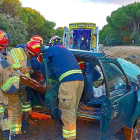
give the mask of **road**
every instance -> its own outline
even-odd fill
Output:
[[[46,120],[38,121],[38,124],[33,126],[30,126],[28,132],[26,134],[22,134],[19,139],[20,140],[56,140],[57,137],[60,133],[61,135],[61,124],[53,121],[52,119],[48,119]],[[99,125],[98,123],[84,120],[78,120],[77,123],[77,140],[100,140],[101,138],[101,132],[99,130]],[[122,131],[119,131],[116,135],[111,137],[110,140],[125,140],[125,138]]]

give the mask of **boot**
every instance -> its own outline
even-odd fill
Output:
[[[12,135],[10,136],[11,140],[18,140],[20,136],[21,135]]]
[[[10,132],[10,130],[4,130],[2,133],[2,140],[9,140]],[[1,137],[0,136],[0,138],[1,138]]]
[[[57,138],[57,140],[65,140],[62,135],[59,135]]]
[[[33,119],[30,113],[29,112],[25,112],[25,121],[31,125],[37,125],[37,120]]]

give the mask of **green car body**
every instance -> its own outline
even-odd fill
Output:
[[[94,98],[91,99],[89,95],[91,91],[85,90],[84,91],[80,102],[90,105],[92,109],[92,111],[82,110],[82,112],[78,110],[77,116],[87,119],[92,119],[100,122],[100,129],[102,132],[102,140],[107,140],[113,135],[118,132],[121,128],[126,127],[133,129],[136,125],[138,120],[137,119],[140,115],[140,93],[138,81],[140,79],[130,77],[126,74],[119,62],[114,58],[109,57],[102,53],[97,53],[86,51],[75,50],[71,50],[74,55],[76,59],[83,59],[86,63],[90,63],[94,65],[94,66],[97,65],[101,68],[103,76],[103,82],[105,86],[105,95],[102,99]],[[46,85],[47,89],[45,95],[45,105],[49,111],[51,116],[53,119],[57,118],[58,114],[58,91],[59,85],[60,83],[56,81],[54,84],[50,84],[49,81],[49,69],[47,63],[50,61],[47,59],[44,60],[46,71]],[[85,86],[88,90],[90,75],[89,73],[84,75],[85,79]],[[85,111],[87,113],[81,113]]]

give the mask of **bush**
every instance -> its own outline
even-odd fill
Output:
[[[26,31],[26,27],[24,23],[21,21],[16,21],[12,18],[7,18],[6,15],[2,14],[0,14],[0,19],[1,23],[0,28],[1,29],[5,31],[11,35],[11,41],[12,39],[11,46],[15,46],[19,44],[27,42],[27,38],[28,32]]]

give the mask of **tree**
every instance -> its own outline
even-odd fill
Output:
[[[22,5],[20,1],[18,0],[0,0],[0,12],[7,15],[7,17],[11,17],[17,19],[18,19],[19,16],[21,12]]]
[[[135,3],[127,5],[128,6],[124,6],[115,11],[112,12],[110,17],[107,17],[107,21],[110,27],[117,33],[116,31],[118,31],[119,34],[114,35],[118,38],[121,38],[123,35],[123,40],[126,42],[130,42],[130,38],[135,38],[135,42],[137,45],[139,33],[140,11],[140,4],[139,2],[135,2]]]
[[[34,35],[39,35],[43,37],[44,38],[44,42],[47,43],[48,43],[49,38],[51,37],[54,32],[55,34],[55,30],[54,28],[56,24],[53,22],[51,22],[47,20],[37,11],[33,9],[29,8],[23,8],[20,16],[21,20],[25,23],[29,34],[29,38]]]
[[[56,29],[55,34],[56,35],[62,38],[63,38],[64,28],[62,27],[60,27]]]
[[[107,25],[105,25],[102,29],[101,31],[100,29],[99,35],[100,39],[100,43],[104,43],[103,42],[105,38],[108,34],[111,34],[111,29],[108,23]]]
[[[45,22],[45,18],[42,16],[41,16],[39,12],[33,9],[29,8],[22,8],[22,12],[20,18],[26,25],[28,30],[29,34],[32,36],[36,34],[40,28],[41,27],[43,26]]]
[[[40,33],[43,38],[44,38],[44,41],[48,46],[49,40],[55,33],[55,29],[53,28],[57,25],[53,22],[51,22],[49,21],[47,19],[42,27],[40,27]]]

